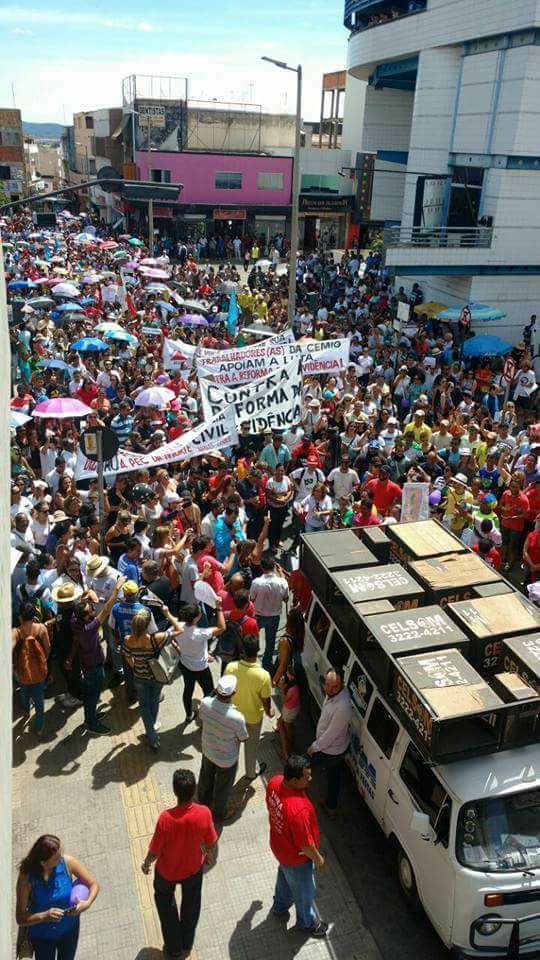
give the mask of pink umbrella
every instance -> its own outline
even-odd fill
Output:
[[[121,234],[123,235],[119,235],[119,239],[122,240],[129,240],[131,235],[129,234]]]
[[[42,402],[36,406],[32,412],[32,417],[61,419],[68,418],[76,418],[88,415],[94,411],[76,398],[56,397]]]
[[[145,277],[153,279],[163,279],[161,280],[169,279],[169,273],[164,270],[149,268],[142,268],[141,271]]]
[[[104,250],[117,248],[119,245],[117,242],[110,240],[106,241],[104,241],[101,245]]]
[[[138,261],[130,260],[124,264],[124,269],[136,269],[139,265]]]
[[[154,267],[159,264],[157,263],[159,262],[157,258],[148,257],[140,260],[141,265]]]

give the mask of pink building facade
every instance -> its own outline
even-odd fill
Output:
[[[223,234],[269,238],[278,232],[289,233],[293,161],[291,157],[234,154],[171,152],[152,151],[150,172],[148,152],[137,150],[136,161],[140,179],[166,183],[183,183],[179,204],[165,208],[156,207],[155,217],[159,232],[185,238],[195,238],[203,234],[209,236]]]

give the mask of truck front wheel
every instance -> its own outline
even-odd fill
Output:
[[[411,909],[415,910],[419,908],[419,899],[415,877],[413,869],[409,859],[403,849],[399,847],[397,855],[397,867],[398,879],[401,891],[407,903]]]

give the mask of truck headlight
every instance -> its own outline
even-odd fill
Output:
[[[477,926],[478,932],[484,936],[489,936],[493,935],[498,932],[501,928],[502,924],[496,921],[498,915],[493,915]]]

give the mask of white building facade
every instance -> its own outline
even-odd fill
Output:
[[[362,150],[376,154],[371,218],[387,227],[387,264],[395,270],[398,282],[408,288],[416,279],[422,286],[426,298],[452,306],[474,301],[499,307],[507,313],[506,319],[489,325],[490,330],[515,342],[521,339],[521,331],[540,303],[540,0],[346,0],[345,23],[351,31],[348,47],[348,72],[367,83],[363,123]]]

